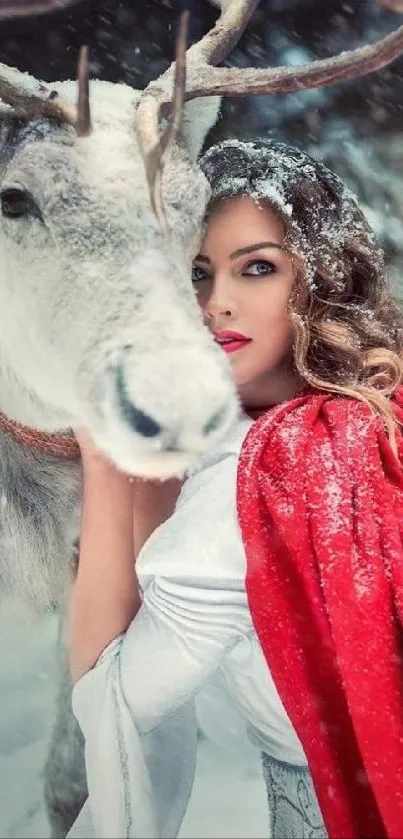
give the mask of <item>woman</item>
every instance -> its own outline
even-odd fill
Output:
[[[338,178],[303,152],[276,143],[227,141],[209,150],[200,163],[212,186],[206,234],[193,270],[194,285],[207,327],[228,356],[243,410],[231,437],[185,481],[172,514],[147,540],[136,562],[144,602],[133,584],[133,504],[138,518],[133,485],[93,451],[83,435],[84,499],[80,561],[72,604],[70,658],[74,687],[73,706],[85,736],[89,799],[70,836],[177,836],[193,782],[196,747],[194,699],[212,673],[219,671],[246,721],[251,740],[260,748],[268,792],[273,836],[396,837],[403,834],[403,740],[402,591],[403,557],[401,530],[403,506],[402,458],[402,315],[387,285],[383,257],[357,204]]]

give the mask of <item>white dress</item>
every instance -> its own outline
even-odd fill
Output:
[[[176,837],[184,817],[194,778],[197,741],[196,696],[216,672],[243,715],[251,741],[271,757],[298,766],[306,766],[306,757],[279,698],[253,628],[245,591],[246,560],[236,516],[236,473],[241,444],[252,421],[242,416],[230,437],[214,454],[204,458],[199,469],[185,482],[172,517],[155,531],[143,548],[136,565],[144,596],[141,609],[125,634],[111,642],[94,667],[76,683],[73,693],[73,709],[84,735],[89,798],[68,836],[104,839],[111,837]]]

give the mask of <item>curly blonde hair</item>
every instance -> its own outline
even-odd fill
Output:
[[[295,368],[302,380],[314,388],[345,395],[363,401],[382,418],[394,446],[396,423],[391,397],[403,378],[403,313],[389,285],[383,253],[357,201],[338,177],[323,165],[301,150],[279,143],[263,140],[241,142],[234,140],[220,143],[208,150],[199,162],[212,188],[210,207],[219,200],[242,195],[249,195],[272,206],[284,224],[286,247],[294,258],[296,279],[289,304],[289,309],[294,331],[293,355]]]

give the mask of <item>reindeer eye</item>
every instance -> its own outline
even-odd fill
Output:
[[[12,219],[17,219],[36,211],[35,214],[38,216],[39,212],[31,195],[25,190],[13,187],[14,188],[5,188],[0,194],[2,216]]]

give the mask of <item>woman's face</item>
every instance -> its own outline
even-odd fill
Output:
[[[294,275],[292,258],[283,247],[284,232],[282,222],[270,206],[257,204],[251,197],[241,196],[220,202],[214,208],[208,222],[207,231],[199,254],[194,262],[193,281],[206,323],[217,341],[228,355],[236,385],[243,404],[250,407],[272,404],[292,397],[299,386],[292,364],[292,331],[288,308],[288,303],[293,285]]]

